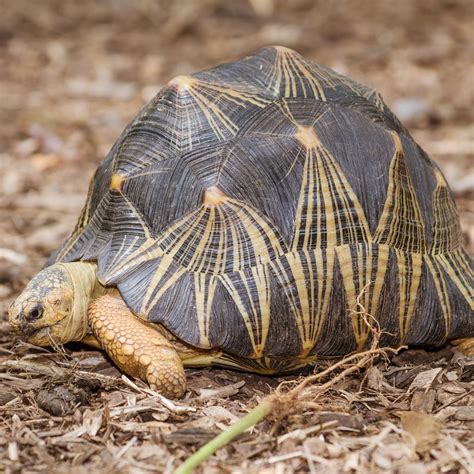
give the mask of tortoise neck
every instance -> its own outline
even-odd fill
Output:
[[[88,320],[87,316],[89,305],[91,301],[112,291],[99,283],[97,277],[97,264],[89,262],[71,262],[69,263],[59,263],[67,272],[72,282],[74,294],[74,300],[69,327],[69,340],[82,340],[89,332]]]

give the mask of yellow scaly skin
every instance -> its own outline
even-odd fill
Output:
[[[198,359],[203,355],[203,351],[196,351],[182,344],[173,344],[158,330],[159,326],[146,323],[133,314],[122,300],[117,290],[100,285],[96,277],[96,264],[84,262],[76,262],[64,264],[56,264],[43,270],[31,280],[23,292],[9,308],[9,318],[13,331],[21,335],[31,343],[40,346],[49,346],[53,343],[61,344],[73,341],[82,341],[90,345],[103,348],[117,365],[129,376],[140,378],[167,397],[178,398],[184,394],[186,387],[185,375],[180,355],[184,360]],[[181,349],[181,355],[175,348]]]
[[[184,395],[186,384],[184,369],[180,357],[170,341],[169,341],[153,327],[133,315],[121,298],[117,298],[107,295],[92,302],[88,312],[88,320],[94,334],[108,354],[112,358],[119,368],[128,374],[146,381],[154,389],[171,398],[179,398]]]

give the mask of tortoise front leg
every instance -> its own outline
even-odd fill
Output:
[[[452,344],[455,345],[458,350],[465,355],[470,357],[474,357],[474,337],[469,337],[471,338],[464,338],[451,341]]]
[[[147,382],[150,386],[169,398],[178,398],[184,395],[186,387],[185,374],[181,360],[171,343],[153,327],[140,319],[132,313],[122,299],[107,295],[97,299],[90,304],[88,312],[88,318],[91,329],[103,348],[120,369],[130,376],[137,377]]]

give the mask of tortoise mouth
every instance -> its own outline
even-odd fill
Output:
[[[31,344],[42,347],[45,346],[51,346],[55,338],[52,336],[51,329],[56,325],[39,328],[34,330],[28,334],[24,334],[21,339]]]
[[[18,325],[12,325],[12,329],[15,334],[20,341],[27,342],[36,345],[40,345],[42,346],[46,344],[49,345],[52,338],[51,330],[61,322],[59,322],[52,325],[39,327],[35,327],[31,324],[25,323]]]

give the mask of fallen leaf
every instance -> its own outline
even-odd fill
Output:
[[[399,414],[403,428],[414,438],[416,445],[416,449],[418,453],[423,454],[429,451],[438,441],[442,424],[439,420],[430,415],[413,411],[408,411],[406,412],[399,412]]]
[[[426,391],[420,390],[416,390],[413,394],[410,406],[411,411],[426,413],[431,413],[433,409],[436,398],[436,393],[434,389],[430,389]]]
[[[86,429],[88,434],[91,436],[96,436],[100,429],[102,424],[103,418],[103,410],[98,410],[94,411],[86,409],[83,415],[83,425]]]
[[[374,366],[370,367],[367,371],[367,386],[372,389],[377,391],[381,391],[383,384],[384,378],[382,374],[378,368]]]
[[[454,415],[457,420],[464,421],[474,421],[474,407],[470,406],[462,406],[458,408],[457,409],[455,415]]]
[[[411,391],[418,389],[425,389],[430,388],[434,381],[436,377],[442,369],[440,368],[433,369],[421,372],[417,375],[409,386],[408,390]]]
[[[224,420],[228,420],[234,422],[238,420],[238,417],[234,415],[224,407],[217,405],[215,406],[206,407],[202,410],[208,417],[212,418],[216,421]]]

